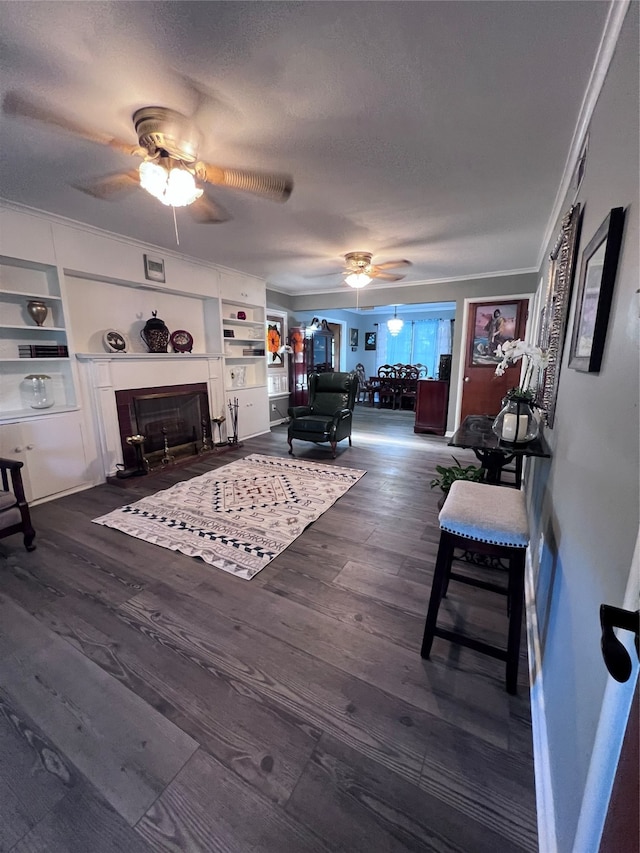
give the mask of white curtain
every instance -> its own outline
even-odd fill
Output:
[[[440,354],[451,354],[451,319],[427,319],[405,322],[401,332],[396,336],[390,336],[385,322],[378,325],[378,342],[376,358],[376,367],[386,364],[424,364],[427,368],[429,378],[437,377]]]

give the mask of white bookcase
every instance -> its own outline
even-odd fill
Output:
[[[238,432],[241,439],[269,431],[269,423],[265,348],[266,320],[265,306],[224,297],[221,302],[222,328],[224,356],[224,381],[227,404],[227,418],[230,414],[228,404],[238,400]],[[229,435],[232,430],[228,424]]]
[[[22,419],[74,410],[77,406],[74,376],[69,355],[50,357],[20,357],[20,346],[68,346],[66,326],[57,267],[50,265],[30,262],[0,255],[0,421]],[[29,397],[25,392],[25,376],[42,373],[50,377],[54,404],[45,410],[30,407]],[[49,310],[42,326],[38,326],[26,309],[30,300],[41,300]]]

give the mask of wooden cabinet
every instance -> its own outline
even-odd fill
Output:
[[[227,437],[232,437],[233,429],[229,407],[229,403],[233,404],[236,399],[238,403],[238,438],[242,440],[269,432],[270,427],[268,410],[266,402],[265,388],[255,388],[251,389],[242,389],[226,392],[226,408],[225,412],[226,418],[225,426]]]
[[[414,433],[433,433],[439,435],[444,435],[446,431],[449,394],[449,383],[444,381],[423,379],[418,381],[418,386],[416,404],[416,412]]]
[[[22,474],[27,500],[31,503],[90,485],[91,481],[81,422],[80,413],[65,414],[0,425],[0,456],[23,462]]]
[[[311,373],[332,372],[334,363],[334,343],[333,334],[327,330],[312,330],[301,327],[291,328],[290,337],[291,345],[294,351],[290,365],[290,406],[307,405],[308,395],[308,377]]]

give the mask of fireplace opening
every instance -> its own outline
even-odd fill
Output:
[[[135,447],[127,442],[127,438],[136,435],[144,435],[143,453],[151,467],[162,462],[168,451],[173,458],[199,454],[205,439],[211,444],[211,424],[206,383],[194,383],[186,385],[131,389],[116,392],[116,401],[123,457],[125,469],[135,467],[137,463]]]

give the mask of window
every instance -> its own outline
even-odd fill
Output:
[[[383,364],[424,364],[427,368],[429,377],[435,377],[438,371],[440,355],[451,353],[452,338],[451,331],[451,319],[430,319],[405,322],[401,332],[396,336],[390,336],[385,323],[381,323],[378,328],[377,368]]]

